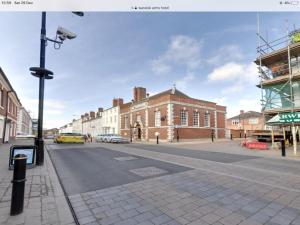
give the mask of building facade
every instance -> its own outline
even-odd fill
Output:
[[[8,79],[3,71],[0,66],[0,137],[2,142],[7,142],[11,139],[13,139],[16,137],[17,129],[17,120],[19,108],[21,107],[21,103],[16,93],[10,83]]]
[[[32,120],[30,115],[27,111],[22,105],[19,109],[17,117],[17,134],[26,135],[31,135],[32,133]]]
[[[239,115],[235,116],[226,120],[226,127],[234,137],[244,137],[244,134],[248,135],[246,136],[251,136],[254,131],[257,130],[264,130],[265,128],[265,123],[263,114],[259,112],[251,111],[243,112],[245,111],[241,110]]]
[[[98,110],[96,114],[94,111],[92,111],[81,116],[82,126],[82,130],[83,130],[82,134],[86,135],[90,135],[93,137],[102,134],[102,126],[103,120],[102,116],[103,112],[103,108],[98,108]]]
[[[102,118],[103,123],[102,126],[102,133],[105,134],[120,134],[120,106],[123,105],[123,99],[119,98],[117,99],[113,99],[113,107],[110,108],[103,111]]]
[[[155,140],[158,133],[160,139],[171,142],[175,140],[187,139],[210,138],[212,134],[217,138],[225,138],[225,129],[226,107],[220,106],[215,103],[192,98],[181,92],[175,88],[157,94],[150,97],[146,92],[146,89],[142,87],[135,87],[133,91],[134,97],[132,102],[120,105],[120,132],[122,136],[139,140]]]

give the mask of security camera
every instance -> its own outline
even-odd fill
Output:
[[[60,39],[60,40],[64,41],[67,37],[67,39],[72,39],[76,38],[76,34],[72,32],[71,32],[66,29],[62,27],[58,27],[57,32],[57,34]]]

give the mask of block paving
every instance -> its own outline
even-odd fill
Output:
[[[123,225],[177,225],[181,224],[186,225],[244,225],[300,225],[300,191],[287,190],[273,186],[208,172],[199,170],[191,170],[185,172],[153,178],[120,186],[78,194],[70,196],[70,200],[77,216],[80,224]]]

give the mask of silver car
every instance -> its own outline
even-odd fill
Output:
[[[110,142],[113,143],[129,143],[129,140],[126,138],[124,138],[119,135],[114,135],[110,137]]]

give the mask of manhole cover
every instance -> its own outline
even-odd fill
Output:
[[[144,167],[146,168],[141,168],[130,170],[130,172],[135,173],[135,174],[140,176],[143,177],[147,177],[159,175],[168,173],[168,171],[154,167]]]
[[[138,159],[138,158],[132,156],[128,156],[126,157],[120,157],[114,158],[115,160],[122,161],[126,161]]]

